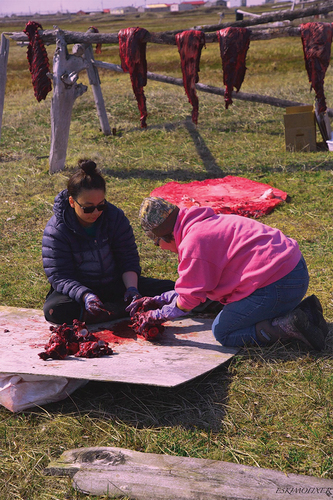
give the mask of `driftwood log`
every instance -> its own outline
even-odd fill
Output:
[[[9,50],[9,40],[2,34],[1,38],[0,53],[0,140],[1,138],[1,131],[3,111],[4,103],[5,91],[7,75],[7,66]]]
[[[279,11],[272,14],[264,14],[253,19],[226,23],[221,23],[217,25],[206,25],[193,27],[199,29],[206,33],[206,43],[217,42],[217,36],[214,32],[230,26],[245,27],[257,26],[263,24],[285,21],[289,21],[309,17],[316,15],[325,15],[333,11],[333,0],[329,0],[319,5],[314,5],[308,8],[303,9]],[[90,44],[101,43],[118,44],[118,33],[87,33],[68,31],[63,30],[65,40],[67,44],[81,43]],[[299,27],[287,26],[281,27],[256,28],[251,31],[251,40],[262,40],[280,37],[293,36],[300,36]],[[152,32],[147,34],[146,42],[161,44],[169,44],[176,45],[175,35],[184,30],[174,30],[176,31]],[[56,30],[40,30],[39,33],[44,43],[52,44],[56,42]],[[7,35],[15,41],[24,43],[29,40],[24,32],[8,32]]]
[[[288,474],[279,471],[213,460],[138,452],[120,448],[101,447],[66,450],[57,461],[51,463],[44,471],[45,475],[58,476],[71,476],[75,489],[86,494],[102,496],[119,497],[127,496],[131,499],[140,500],[197,500],[201,499],[214,500],[264,500],[273,499],[284,500],[297,499],[318,500],[333,496],[333,481],[304,475]]]

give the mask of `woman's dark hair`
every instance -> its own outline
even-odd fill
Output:
[[[95,162],[91,160],[82,159],[78,163],[78,169],[69,179],[67,185],[68,195],[73,197],[75,199],[79,196],[82,190],[101,190],[106,191],[106,185],[105,181],[103,177],[99,171]]]

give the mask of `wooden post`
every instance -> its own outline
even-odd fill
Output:
[[[7,75],[7,66],[9,50],[9,41],[2,32],[1,38],[0,55],[0,141],[1,139],[1,135],[2,119],[4,103],[5,91]]]
[[[85,49],[85,58],[87,62],[87,70],[89,81],[92,87],[93,94],[100,123],[102,132],[106,135],[111,135],[111,131],[110,126],[108,120],[101,88],[99,76],[97,67],[93,66],[94,61],[93,50],[92,45],[88,45]]]
[[[68,55],[64,34],[61,30],[57,30],[56,45],[56,49],[53,60],[53,75],[49,75],[53,82],[53,95],[51,105],[51,144],[49,160],[50,174],[64,169],[65,164],[72,110],[75,99],[87,91],[87,86],[81,84],[77,84],[78,75],[81,70],[86,69],[86,62],[81,56],[73,55]]]

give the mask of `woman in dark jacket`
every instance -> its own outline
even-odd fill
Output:
[[[159,280],[141,277],[138,251],[131,226],[123,211],[105,200],[106,187],[104,177],[97,171],[95,162],[83,159],[79,164],[79,168],[68,181],[67,189],[57,194],[54,204],[54,214],[45,227],[42,243],[42,253],[44,269],[51,286],[44,305],[44,315],[47,320],[57,324],[72,323],[73,319],[80,319],[88,323],[92,323],[110,320],[126,315],[125,308],[132,300],[145,296],[153,296],[174,288],[174,282],[169,280]]]

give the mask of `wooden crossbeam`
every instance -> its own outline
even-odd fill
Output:
[[[323,3],[319,6],[312,6],[305,9],[289,10],[276,12],[272,14],[264,14],[254,19],[214,25],[197,26],[196,29],[200,29],[206,33],[206,43],[217,42],[217,36],[216,31],[232,26],[243,27],[254,27],[263,24],[272,23],[282,21],[290,21],[322,14],[327,14],[333,11],[333,0],[330,0]],[[86,33],[63,30],[66,44],[80,43],[91,44],[99,43],[114,44],[118,44],[118,33]],[[251,40],[259,40],[270,39],[279,37],[300,36],[300,32],[298,27],[290,26],[275,27],[255,28],[251,31]],[[145,41],[150,43],[176,45],[175,35],[185,30],[175,30],[177,31],[154,32],[148,33]],[[52,44],[56,43],[57,30],[40,30],[39,33],[44,43],[48,44]],[[7,32],[6,35],[10,37],[13,41],[24,43],[28,41],[27,35],[23,32]]]

